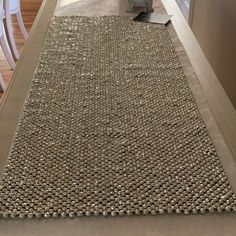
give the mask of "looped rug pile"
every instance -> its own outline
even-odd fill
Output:
[[[133,22],[130,17],[109,16],[99,17],[56,17],[52,19],[41,56],[14,140],[0,187],[0,215],[4,217],[58,217],[90,215],[108,215],[174,213],[199,213],[219,211],[236,211],[236,199],[199,112],[166,28],[162,25]]]

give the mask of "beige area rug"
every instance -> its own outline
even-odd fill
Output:
[[[175,213],[201,213],[219,211],[236,211],[236,199],[196,105],[177,56],[165,26],[133,22],[131,17],[105,16],[103,17],[56,17],[52,20],[41,56],[11,150],[0,188],[0,216],[5,217],[67,217],[97,215],[129,215]]]

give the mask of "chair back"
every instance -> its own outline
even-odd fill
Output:
[[[8,0],[2,0],[3,3],[3,7],[4,11],[7,11],[5,12],[9,11],[10,7],[10,1]],[[0,0],[0,1],[1,1],[1,0]]]
[[[3,3],[4,0],[0,0],[0,14],[1,16],[4,12]]]
[[[0,0],[0,38],[2,36],[3,30],[3,22],[4,14],[5,14],[4,11],[3,1],[5,0]]]

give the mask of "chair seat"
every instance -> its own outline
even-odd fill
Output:
[[[15,13],[19,12],[20,8],[20,1],[18,0],[9,0],[10,4],[9,3],[10,9],[10,14],[17,14]],[[3,8],[1,6],[0,9],[0,18],[4,18],[5,16],[5,12]]]
[[[20,7],[20,1],[18,0],[9,0],[10,4],[10,13],[13,14],[19,11]]]

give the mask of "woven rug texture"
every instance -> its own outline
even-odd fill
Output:
[[[95,17],[73,16],[75,17],[54,17],[51,22],[40,58],[18,127],[0,186],[0,216],[5,217],[29,217],[67,217],[97,215],[138,215],[170,213],[201,213],[219,211],[236,211],[236,198],[197,107],[166,27],[162,25],[133,22],[130,17],[111,16]]]

